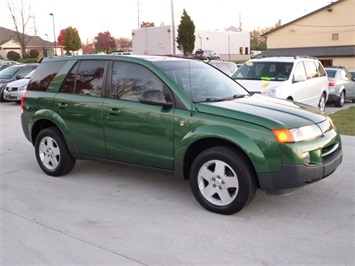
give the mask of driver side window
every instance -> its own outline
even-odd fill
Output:
[[[114,62],[111,83],[111,98],[123,100],[132,101],[138,102],[143,94],[148,91],[158,90],[163,92],[163,84],[161,80],[154,74],[146,68],[140,65],[134,63],[126,62],[119,62]]]

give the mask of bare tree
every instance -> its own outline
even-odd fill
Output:
[[[13,1],[7,0],[6,3],[15,27],[15,29],[17,40],[20,44],[22,52],[22,57],[25,58],[26,56],[26,47],[31,38],[29,35],[26,35],[26,31],[28,23],[30,22],[33,17],[29,14],[31,14],[31,9],[29,4],[26,8],[24,1],[20,0],[20,3],[16,7]]]

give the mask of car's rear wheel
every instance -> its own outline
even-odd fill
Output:
[[[54,176],[60,176],[65,174],[72,170],[74,166],[76,161],[69,152],[65,142],[64,141],[61,133],[56,127],[50,127],[52,128],[47,128],[41,131],[38,135],[35,142],[35,148],[36,158],[38,163],[41,168],[47,175]]]
[[[237,212],[244,208],[254,197],[256,190],[256,177],[252,165],[243,153],[229,147],[220,146],[208,149],[204,151],[196,157],[192,164],[190,171],[190,183],[191,189],[196,199],[203,207],[212,212],[223,214],[232,214]]]
[[[337,98],[334,102],[335,106],[338,107],[342,107],[344,105],[345,101],[345,92],[344,90],[342,91],[341,92],[339,96],[339,98]]]
[[[323,110],[324,112],[326,103],[325,94],[323,93],[320,98],[319,102],[318,107],[322,112]]]

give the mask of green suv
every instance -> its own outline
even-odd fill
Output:
[[[72,170],[77,159],[83,159],[116,162],[178,176],[190,181],[191,190],[198,202],[209,211],[224,214],[232,214],[238,212],[252,200],[258,188],[270,193],[287,192],[322,179],[335,171],[342,161],[342,151],[341,138],[331,120],[322,112],[312,107],[294,102],[256,94],[251,94],[226,75],[203,61],[183,58],[150,56],[88,55],[58,58],[44,58],[34,73],[21,103],[22,108],[21,121],[25,136],[33,144],[38,164],[45,173],[51,176],[61,176]]]

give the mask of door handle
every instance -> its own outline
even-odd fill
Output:
[[[112,115],[114,115],[115,116],[120,114],[121,112],[121,110],[117,108],[110,108],[109,110],[109,114]]]
[[[58,107],[61,109],[67,109],[68,108],[68,104],[66,103],[58,103]]]

